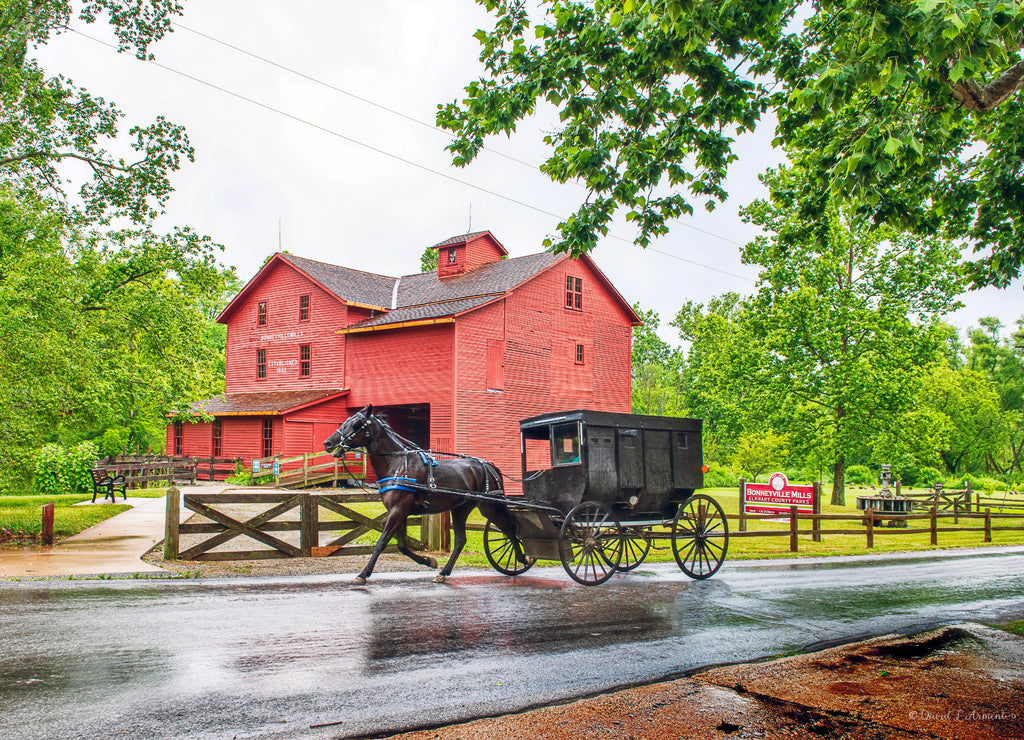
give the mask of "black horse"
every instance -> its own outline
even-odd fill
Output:
[[[340,458],[350,449],[365,447],[380,487],[381,498],[388,512],[381,535],[367,564],[355,581],[363,585],[373,572],[376,561],[394,535],[400,552],[420,564],[432,568],[437,567],[437,561],[408,549],[406,538],[406,520],[411,515],[427,515],[450,511],[455,535],[451,556],[433,581],[443,583],[450,574],[466,542],[466,522],[474,506],[513,543],[517,561],[527,563],[515,530],[515,522],[503,502],[466,497],[455,492],[502,495],[502,474],[494,464],[472,457],[439,460],[396,434],[383,419],[373,414],[372,404],[348,418],[323,444],[326,451]],[[415,483],[417,488],[409,488],[408,483]]]

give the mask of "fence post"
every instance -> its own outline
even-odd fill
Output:
[[[812,512],[815,517],[812,522],[812,542],[821,542],[821,522],[819,518],[821,514],[821,485],[820,481],[814,481],[812,487]]]
[[[49,502],[41,506],[41,543],[44,545],[54,545],[54,526],[55,502]]]
[[[451,548],[451,535],[450,512],[443,512],[438,517],[439,525],[439,533],[438,550],[444,552],[450,552]]]
[[[421,516],[421,537],[427,550],[445,552],[450,550],[451,546],[450,535],[450,516],[448,512],[438,514]]]
[[[304,487],[308,487],[309,461],[309,452],[303,452],[303,483]]]
[[[167,490],[166,497],[166,509],[165,532],[163,555],[163,560],[177,560],[179,551],[180,494],[173,482]]]
[[[300,501],[300,549],[303,557],[312,557],[312,547],[319,547],[318,504],[314,493],[302,493]]]
[[[864,524],[865,522],[866,538],[866,547],[869,549],[873,549],[874,543],[874,510],[868,509],[865,513]]]
[[[984,520],[985,524],[984,542],[991,543],[991,513],[990,508],[985,508],[984,512],[985,516]]]
[[[790,506],[790,552],[798,552],[799,511],[796,506]]]
[[[746,532],[745,495],[746,478],[739,478],[739,510],[738,531],[742,532]]]
[[[972,493],[973,491],[971,485],[970,480],[965,480],[965,486],[966,496],[964,497],[966,502],[966,513],[971,513],[972,509],[971,502],[972,504]],[[980,507],[977,511],[980,513]]]
[[[930,510],[930,544],[933,546],[937,546],[937,506],[932,506]]]

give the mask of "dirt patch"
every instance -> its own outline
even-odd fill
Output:
[[[896,740],[937,737],[964,740],[1008,740],[1024,736],[1024,638],[976,625],[960,625],[909,637],[890,636],[825,651],[756,664],[713,669],[685,679],[626,690],[561,705],[435,729],[391,736],[403,740],[497,740],[528,737],[556,740],[583,738],[642,738],[646,740],[725,738],[829,738],[833,740]]]
[[[166,561],[162,559],[162,553],[159,547],[142,557],[145,562],[168,571],[198,578],[211,578],[261,576],[291,576],[337,574],[351,574],[354,578],[365,565],[369,556],[337,556],[318,558],[286,558],[259,560],[233,561]],[[388,572],[407,572],[420,567],[401,554],[386,553],[380,557],[374,569],[375,573]],[[434,553],[435,558],[440,559],[447,556],[440,553]],[[432,570],[424,568],[424,573]]]

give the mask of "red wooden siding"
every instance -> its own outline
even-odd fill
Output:
[[[369,403],[379,406],[430,404],[430,438],[450,438],[452,434],[452,344],[453,330],[451,324],[434,325],[348,335],[348,361],[344,386],[351,389],[347,401],[349,408],[357,409]]]
[[[345,339],[334,332],[348,323],[348,307],[334,296],[313,283],[287,263],[279,262],[268,273],[248,298],[252,305],[241,305],[228,319],[225,392],[232,393],[340,387],[344,364]],[[312,357],[311,374],[307,377],[300,377],[299,346],[310,345]],[[266,349],[266,379],[258,379],[256,369],[256,349]],[[257,304],[265,300],[268,305],[266,326],[257,326]],[[300,299],[301,295],[309,295],[309,320],[299,321]]]

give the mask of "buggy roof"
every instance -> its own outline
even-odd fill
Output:
[[[540,415],[521,420],[520,425],[521,431],[571,421],[580,421],[585,425],[629,429],[641,429],[700,432],[702,428],[702,420],[690,418],[655,416],[578,409]]]

